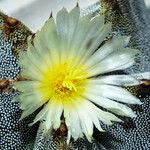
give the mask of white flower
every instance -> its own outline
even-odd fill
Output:
[[[129,37],[121,36],[114,37],[106,42],[106,38],[111,31],[111,24],[109,23],[105,24],[104,16],[98,16],[92,19],[88,16],[80,18],[80,13],[79,8],[76,7],[69,13],[64,9],[58,12],[56,20],[56,25],[52,17],[49,19],[41,30],[36,34],[33,43],[35,44],[29,44],[27,52],[23,53],[20,58],[20,65],[22,69],[22,76],[27,80],[16,83],[15,87],[22,92],[19,97],[20,104],[20,108],[24,110],[22,115],[22,119],[37,110],[40,106],[44,105],[43,109],[39,112],[33,122],[34,123],[40,120],[43,120],[47,130],[59,128],[61,121],[61,117],[64,117],[68,130],[68,140],[72,136],[75,140],[85,135],[89,141],[91,141],[93,130],[94,125],[98,130],[103,131],[99,122],[101,121],[106,124],[112,124],[112,121],[122,121],[113,114],[115,114],[123,116],[134,117],[135,113],[128,107],[121,103],[136,104],[142,104],[139,100],[121,86],[131,86],[139,84],[141,83],[130,75],[102,75],[102,74],[117,70],[121,70],[129,67],[134,64],[134,58],[138,51],[134,49],[125,48],[129,41]],[[108,112],[102,110],[97,106],[100,106],[110,111]]]

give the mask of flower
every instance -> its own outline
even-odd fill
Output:
[[[106,73],[127,68],[134,64],[134,58],[138,51],[127,47],[129,41],[129,37],[123,36],[116,36],[108,40],[105,39],[111,32],[111,24],[104,21],[104,16],[99,15],[91,19],[91,16],[80,17],[80,11],[78,7],[75,7],[70,13],[63,9],[57,13],[56,24],[51,16],[40,31],[36,33],[33,42],[29,41],[29,45],[28,50],[21,55],[19,63],[22,70],[21,74],[26,80],[15,83],[15,87],[22,93],[19,96],[20,108],[23,110],[22,119],[32,113],[40,107],[43,106],[42,110],[37,115],[33,122],[34,123],[41,120],[45,125],[47,132],[52,129],[56,129],[60,127],[62,117],[64,118],[68,131],[68,142],[72,136],[75,140],[85,135],[88,140],[91,141],[94,125],[99,131],[103,131],[100,124],[100,121],[108,125],[112,124],[112,121],[121,121],[115,114],[123,116],[134,117],[136,116],[132,110],[123,103],[134,104],[142,104],[139,100],[121,86],[131,86],[141,84],[138,80],[129,75],[106,75]],[[105,111],[99,108],[104,108],[109,111]]]

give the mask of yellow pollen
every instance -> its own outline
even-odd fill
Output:
[[[73,93],[77,92],[77,87],[76,89],[75,81],[73,80],[68,80],[70,79],[66,77],[68,76],[62,75],[60,75],[54,83],[54,87],[55,93],[61,97],[72,95]]]

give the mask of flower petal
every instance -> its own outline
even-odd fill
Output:
[[[126,86],[131,86],[138,85],[142,83],[141,81],[136,79],[130,75],[111,75],[107,76],[103,76],[99,78],[92,78],[88,81],[92,84],[100,85],[103,84],[113,85]]]
[[[53,121],[53,128],[56,129],[60,127],[61,120],[61,116],[63,111],[63,107],[60,101],[59,106],[57,103],[55,106],[56,111],[55,109],[55,115]]]
[[[65,117],[65,121],[67,125],[68,131],[70,132],[70,136],[71,136],[76,140],[80,137],[82,137],[83,136],[80,124],[80,121],[79,116],[77,112],[70,109],[71,110],[66,110],[65,108],[65,113],[69,114],[69,116],[70,116],[72,117],[68,117],[68,115]]]
[[[89,141],[91,141],[91,139],[93,132],[93,125],[92,121],[86,113],[87,112],[83,110],[85,109],[81,108],[77,110],[79,115],[81,127],[83,132],[88,140]]]
[[[32,125],[39,121],[43,121],[45,117],[45,116],[47,113],[49,109],[47,106],[48,105],[44,106],[44,108],[38,113],[33,121],[30,125]]]
[[[29,58],[27,53],[23,53],[20,55],[20,59],[19,64],[21,67],[21,74],[23,77],[33,80],[31,79],[36,80],[42,80],[40,79],[44,76],[42,76],[40,68],[32,62],[30,58]]]
[[[65,8],[64,8],[59,12],[58,12],[56,20],[56,24],[57,30],[59,35],[63,41],[64,42],[68,42],[69,45],[75,33],[76,27],[77,27],[80,15],[80,11],[78,7],[75,7],[69,14]],[[68,44],[67,46],[69,46]]]
[[[73,110],[69,109],[70,108],[64,108],[64,115],[66,122],[68,128],[71,129],[70,131],[73,136],[77,136],[81,134],[80,132],[81,131],[83,132],[89,141],[91,141],[91,139],[93,132],[93,125],[92,121],[89,117],[87,113],[89,111],[85,111],[85,109],[83,107],[85,102],[84,102],[81,100],[77,100],[72,104],[75,104],[76,109],[74,109],[75,112],[77,112],[78,116],[77,120],[76,121],[76,122],[73,121],[72,123],[72,118],[73,120],[72,116],[73,112],[74,114]],[[80,126],[78,126],[78,128],[79,130],[74,130],[77,129],[73,127],[75,127],[75,123],[77,123],[77,121],[79,121],[80,122]],[[75,135],[75,132],[77,132],[79,133]],[[81,130],[80,130],[80,129],[81,127]]]
[[[93,43],[90,41],[94,41],[98,36],[99,38],[99,33],[100,35],[103,30],[105,25],[105,23],[104,25],[105,21],[104,16],[96,15],[98,16],[96,16],[90,20],[89,28],[87,33],[86,34],[85,38],[82,43],[80,47],[80,50],[85,49],[87,50],[90,46],[92,46]],[[102,41],[99,41],[100,44]]]
[[[96,104],[102,107],[107,109],[108,110],[109,110],[114,113],[122,116],[133,117],[135,117],[136,116],[134,112],[133,113],[132,109],[124,105],[114,101],[110,100],[110,99],[99,96],[89,93],[85,94],[85,97]]]
[[[57,33],[54,20],[52,19],[54,18],[50,18],[45,24],[41,31],[37,32],[34,39],[34,46],[36,50],[36,53],[42,58],[38,58],[43,60],[38,62],[40,62],[39,66],[40,65],[42,61],[45,65],[46,66],[51,67],[58,62],[59,62],[60,53],[60,44],[57,43],[60,43],[60,39]]]
[[[31,91],[29,92],[20,94],[18,97],[18,101],[20,102],[20,108],[24,110],[31,106],[32,105],[36,104],[40,104],[40,106],[45,103],[42,96],[35,92],[35,91]]]
[[[91,43],[90,41],[86,44],[89,45],[86,49],[80,49],[82,50],[78,52],[80,53],[77,53],[80,59],[81,60],[77,63],[80,65],[81,64],[85,64],[87,67],[86,62],[87,64],[87,60],[91,59],[91,56],[98,47],[108,35],[110,33],[111,29],[111,24],[107,23],[109,24],[105,24],[102,26],[101,27],[97,32],[97,33],[94,38],[91,39]]]
[[[14,87],[17,89],[19,89],[19,91],[24,92],[28,92],[32,90],[30,89],[34,89],[38,87],[40,83],[37,81],[22,81],[14,83]]]
[[[118,50],[119,50],[127,45],[129,41],[130,37],[124,36],[116,36],[118,37],[113,37],[112,39],[108,41],[96,51],[95,52],[85,63],[86,63],[86,66],[90,66],[89,67],[94,65],[108,57],[109,55]]]
[[[88,93],[92,93],[98,96],[98,95],[103,97],[118,101],[125,103],[134,104],[141,104],[140,100],[131,94],[131,93],[124,89],[116,86],[106,85],[101,85],[101,86],[93,84],[92,86],[92,84],[88,87],[86,92]]]
[[[42,103],[35,103],[31,105],[23,111],[23,112],[20,119],[23,119],[28,116],[34,112],[41,106],[42,106]]]
[[[93,117],[95,115],[98,119],[106,124],[110,124],[111,126],[112,122],[110,121],[116,121],[120,122],[121,120],[119,118],[112,114],[108,112],[106,112],[100,109],[90,102],[88,101],[90,100],[86,100],[84,104],[85,108],[84,111],[85,109],[87,113],[89,113],[93,114]],[[91,109],[92,111],[93,112],[90,111]]]
[[[133,65],[134,60],[135,56],[138,52],[137,50],[133,49],[126,48],[125,50],[124,48],[121,50],[116,51],[108,56],[103,60],[99,62],[95,65],[89,69],[89,77],[104,73],[113,71],[118,70],[124,69],[130,67],[132,65]]]
[[[55,112],[55,109],[57,108],[53,107],[53,105],[51,101],[48,102],[49,107],[49,111],[47,113],[45,117],[45,122],[44,123],[47,130],[47,131],[51,129],[52,128],[53,116]]]
[[[89,117],[92,121],[96,128],[100,131],[104,131],[101,127],[100,123],[99,118],[96,114],[97,114],[96,111],[97,110],[93,108],[93,104],[88,102],[88,100],[85,101],[87,102],[85,102],[83,107],[82,105],[82,109],[86,110],[86,114],[87,113]]]

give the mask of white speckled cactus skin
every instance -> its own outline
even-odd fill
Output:
[[[26,149],[26,145],[31,142],[36,133],[34,129],[35,128],[30,128],[29,129],[28,124],[31,120],[27,119],[20,121],[19,120],[21,113],[19,109],[18,103],[13,101],[15,98],[17,94],[12,88],[8,86],[6,89],[4,89],[0,88],[0,149],[9,150],[15,149],[16,150]],[[17,58],[20,51],[24,51],[27,45],[27,36],[31,35],[31,32],[21,23],[14,19],[7,16],[0,12],[0,66],[0,82],[3,80],[11,80],[15,79],[18,75],[20,71]],[[32,129],[32,136],[30,136],[30,133]]]

